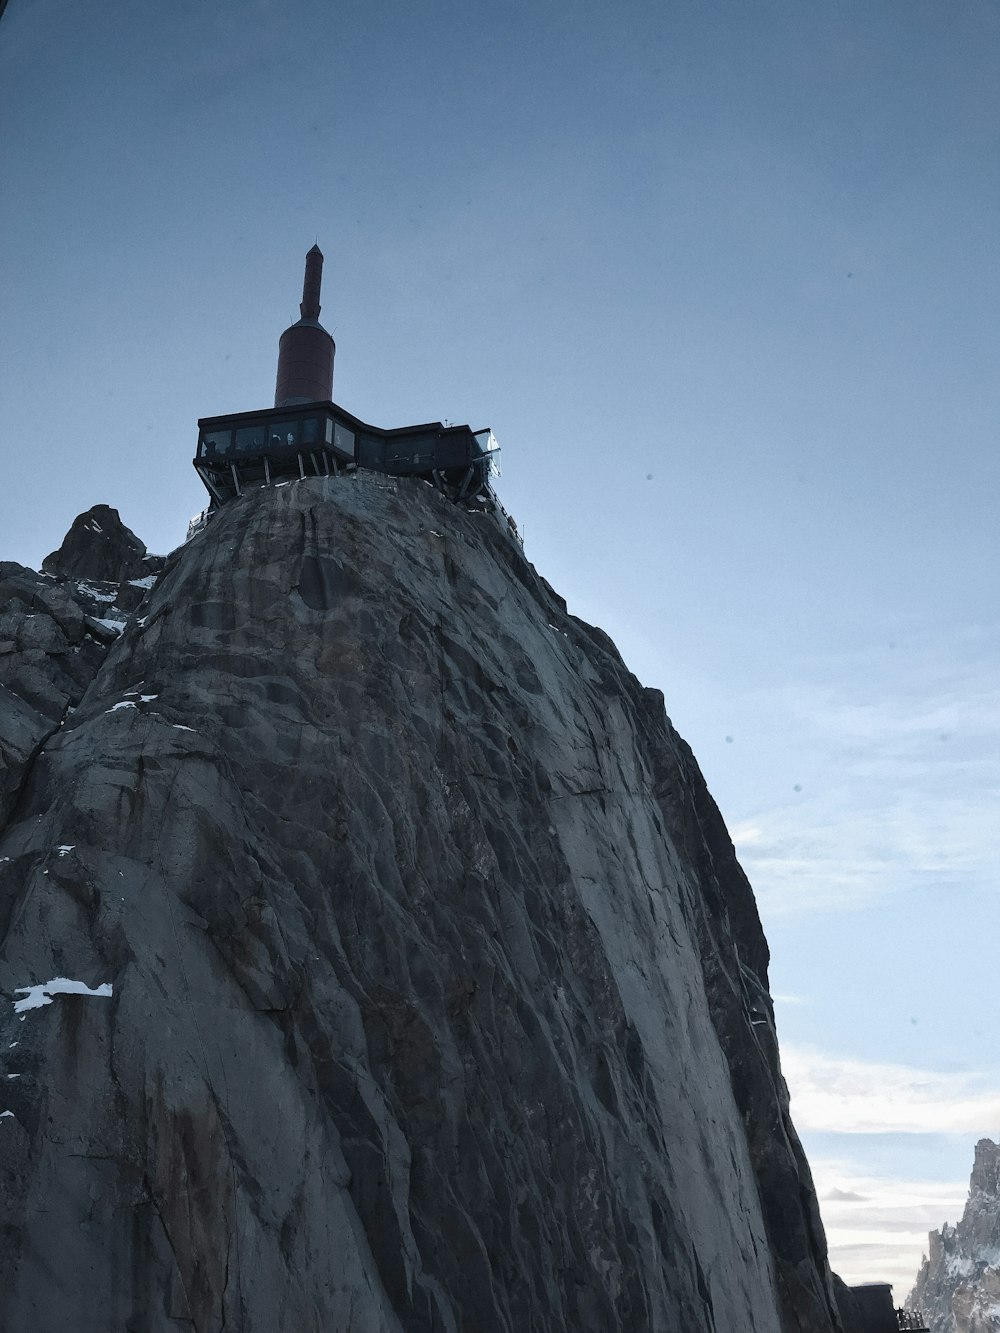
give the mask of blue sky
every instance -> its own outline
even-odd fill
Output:
[[[217,0],[216,4],[12,0],[0,24],[0,420],[4,446],[0,556],[36,566],[83,507],[111,502],[154,551],[174,547],[203,499],[191,463],[198,416],[270,404],[278,333],[297,314],[303,253],[318,238],[326,254],[323,319],[338,340],[335,398],[356,415],[386,427],[434,418],[492,426],[504,447],[501,497],[525,529],[527,553],[575,612],[610,631],[639,679],[664,690],[670,715],[696,751],[756,888],[773,953],[772,979],[795,1114],[816,1171],[836,1261],[847,1279],[911,1280],[928,1226],[956,1218],[978,1135],[1000,1133],[1000,1039],[990,1018],[996,949],[1000,700],[996,598],[999,386],[995,321],[1000,295],[1000,12],[993,0],[703,0],[602,4]]]

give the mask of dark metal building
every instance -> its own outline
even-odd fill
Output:
[[[856,1333],[928,1333],[927,1325],[923,1315],[919,1312],[894,1307],[891,1283],[867,1283],[848,1288],[853,1306],[852,1315],[855,1322]]]
[[[342,470],[364,469],[396,476],[417,476],[431,483],[456,503],[497,512],[513,527],[493,492],[489,478],[498,473],[498,445],[491,431],[434,422],[392,429],[370,426],[332,402],[335,343],[319,322],[323,254],[316,245],[307,255],[300,319],[281,334],[274,408],[200,419],[195,467],[211,497],[209,513],[247,488],[295,478],[338,475]]]

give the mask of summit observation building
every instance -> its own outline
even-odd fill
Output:
[[[467,507],[496,513],[513,526],[494,493],[490,480],[499,473],[499,446],[490,428],[473,430],[467,425],[446,425],[439,421],[388,429],[370,425],[336,404],[332,400],[335,342],[319,321],[323,255],[317,244],[307,253],[299,319],[280,336],[274,408],[201,418],[194,466],[211,498],[205,518],[245,490],[297,478],[340,475],[344,471],[364,469],[393,476],[412,476],[428,481],[452,501]]]

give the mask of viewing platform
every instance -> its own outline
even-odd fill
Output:
[[[199,437],[194,465],[213,500],[221,505],[248,487],[296,477],[331,476],[359,467],[393,476],[414,476],[428,480],[453,501],[489,506],[493,498],[489,478],[499,474],[499,446],[491,430],[472,431],[467,425],[449,426],[436,422],[394,429],[382,429],[363,422],[330,401],[199,419]]]

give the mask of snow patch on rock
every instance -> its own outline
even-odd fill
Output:
[[[25,998],[14,1002],[14,1013],[21,1013],[53,1003],[53,997],[58,994],[70,994],[104,998],[112,997],[112,983],[104,983],[93,989],[82,982],[63,977],[57,977],[48,982],[26,987],[15,988],[14,995],[24,995]]]

